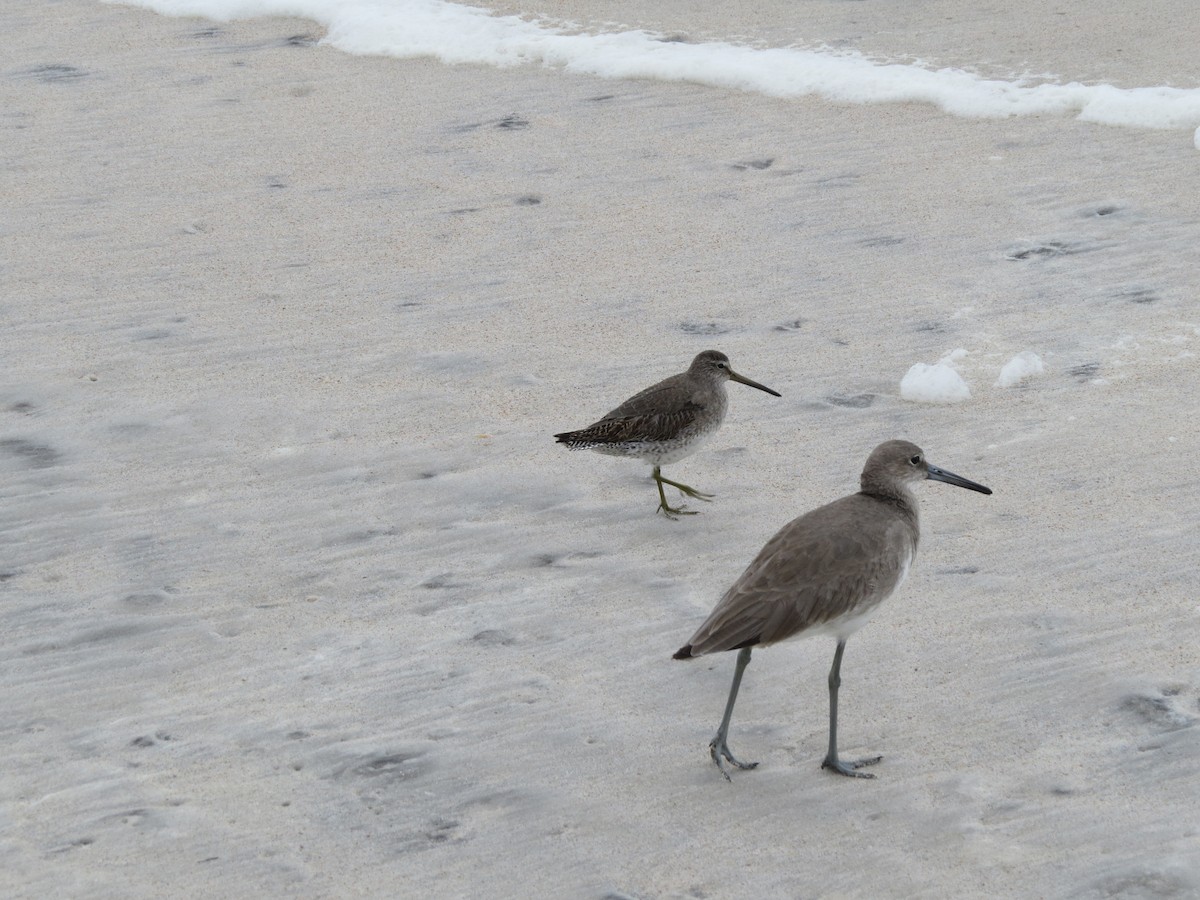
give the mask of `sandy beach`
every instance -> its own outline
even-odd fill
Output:
[[[921,104],[846,105],[649,80],[609,80],[532,66],[501,68],[343,54],[302,18],[217,23],[77,0],[10,0],[0,10],[8,51],[0,70],[0,177],[7,209],[0,231],[0,697],[0,895],[13,898],[272,897],[1200,897],[1200,624],[1196,397],[1200,395],[1200,157],[1187,130],[1117,128],[1056,116],[970,120]],[[734,668],[730,653],[676,663],[671,658],[762,545],[789,518],[852,491],[870,448],[894,436],[916,441],[936,464],[990,486],[993,496],[922,485],[922,545],[907,584],[847,646],[839,724],[845,754],[883,753],[871,783],[822,773],[831,639],[789,642],[754,654],[730,738],[759,768],[724,781],[706,754]],[[665,1],[620,21],[709,36],[849,45],[867,54],[909,54],[1134,87],[1199,83],[1183,30],[1189,3],[1164,4],[1135,22],[1111,5],[1058,36],[988,11],[947,22],[947,3],[915,4],[923,22],[888,20],[889,3],[813,4],[810,30],[745,6],[701,16]],[[666,473],[717,496],[686,521],[659,517],[647,466],[556,447],[553,433],[583,426],[711,347],[782,398],[733,385],[723,431]],[[949,405],[901,400],[905,372],[962,350],[954,359],[971,397]],[[999,388],[1000,369],[1022,351],[1038,355],[1045,372]],[[564,4],[537,11],[589,25],[586,7]]]

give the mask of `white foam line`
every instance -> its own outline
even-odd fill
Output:
[[[783,98],[815,95],[837,102],[868,103],[910,102],[929,103],[955,116],[989,118],[1023,115],[1074,114],[1083,121],[1130,127],[1167,129],[1200,128],[1200,89],[1183,89],[1164,86],[1124,89],[1108,85],[1035,84],[984,78],[956,68],[930,69],[916,65],[877,63],[861,56],[786,48],[762,49],[717,42],[694,44],[667,42],[641,31],[579,35],[513,16],[497,16],[488,10],[431,0],[122,0],[168,15],[195,15],[220,20],[261,16],[297,16],[314,20],[328,29],[323,42],[349,53],[407,58],[429,56],[450,64],[469,63],[503,66],[536,63],[569,71],[616,79],[643,78],[690,82]]]

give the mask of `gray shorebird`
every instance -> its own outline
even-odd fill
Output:
[[[727,410],[726,382],[732,380],[779,397],[779,393],[733,371],[725,354],[713,349],[697,354],[686,372],[672,376],[636,394],[593,424],[580,430],[555,434],[556,440],[573,450],[590,449],[604,454],[639,459],[651,464],[660,499],[658,510],[670,517],[695,512],[668,506],[663,485],[671,485],[687,496],[706,501],[713,496],[661,476],[661,466],[678,461],[696,451],[721,425]]]
[[[842,657],[846,641],[903,582],[915,555],[919,539],[919,515],[913,486],[927,478],[991,495],[988,488],[927,463],[923,451],[911,442],[895,440],[880,444],[870,455],[860,477],[860,491],[818,508],[788,523],[766,544],[686,645],[674,654],[674,659],[686,659],[714,652],[739,650],[732,684],[720,727],[709,745],[710,755],[727,780],[731,780],[725,761],[745,770],[758,765],[737,760],[727,746],[728,730],[740,683],[754,646],[764,646],[798,636],[829,633],[838,639],[828,680],[830,708],[828,752],[821,766],[846,776],[875,777],[860,768],[880,761],[880,756],[847,762],[839,759],[837,751],[837,701]]]

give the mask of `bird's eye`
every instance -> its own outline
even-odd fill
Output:
[[[910,464],[916,466],[921,463],[921,459],[920,455],[914,455],[910,460]]]
[[[723,369],[727,369],[728,365],[726,363],[722,362],[718,362],[717,364],[719,368]]]

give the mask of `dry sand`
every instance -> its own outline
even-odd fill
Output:
[[[348,56],[312,43],[314,26],[294,19],[219,25],[78,1],[11,0],[0,9],[7,53],[0,70],[0,170],[7,211],[0,234],[0,608],[4,637],[0,668],[0,893],[7,897],[969,897],[1197,896],[1200,892],[1200,599],[1197,595],[1200,161],[1188,134],[1108,128],[1057,118],[966,122],[921,106],[845,107],[673,85]],[[907,585],[849,645],[842,671],[842,751],[885,755],[872,783],[822,773],[830,641],[795,642],[755,654],[732,726],[731,747],[762,765],[726,784],[705,755],[733,669],[729,655],[679,663],[670,658],[765,540],[788,518],[851,490],[870,447],[891,436],[920,442],[933,462],[993,487],[992,498],[927,484],[922,549]],[[784,398],[731,386],[731,415],[712,445],[666,473],[719,496],[684,522],[654,516],[654,490],[637,464],[556,448],[551,433],[584,424],[710,346]],[[949,407],[901,402],[899,378],[961,346],[972,399]],[[1014,389],[992,387],[1003,363],[1024,349],[1040,355],[1048,372]],[[1149,60],[1129,83],[1151,85],[1166,76]]]

